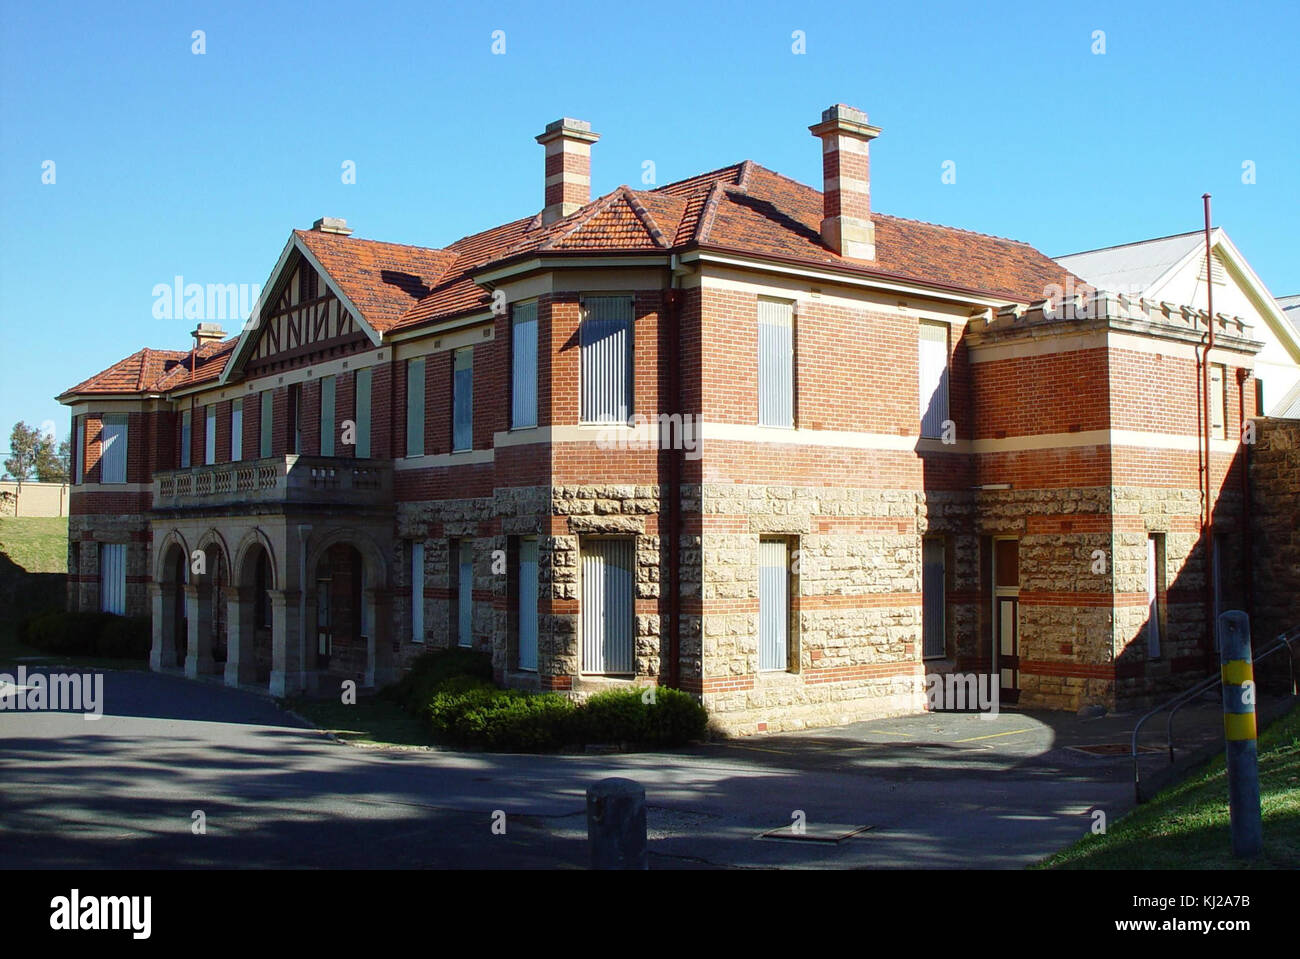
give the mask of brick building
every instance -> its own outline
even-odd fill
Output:
[[[568,118],[545,127],[544,209],[436,250],[364,240],[330,217],[291,235],[245,328],[231,340],[201,323],[190,351],[142,350],[60,396],[71,408],[76,442],[69,551],[71,605],[153,616],[152,665],[292,693],[352,680],[382,685],[425,648],[457,644],[491,651],[499,680],[521,687],[584,693],[624,683],[667,683],[700,695],[718,727],[739,733],[845,722],[924,709],[923,676],[957,671],[995,673],[1005,702],[1060,708],[1122,703],[1201,676],[1212,666],[1209,610],[1246,601],[1248,532],[1240,424],[1255,413],[1251,371],[1260,343],[1241,319],[1216,314],[1210,378],[1199,362],[1209,320],[1202,310],[1108,295],[1074,296],[1084,281],[1024,243],[885,215],[871,210],[868,143],[879,133],[859,110],[836,105],[810,128],[824,156],[822,191],[745,161],[666,186],[590,197],[591,128]],[[1200,391],[1209,379],[1211,540],[1204,536]]]

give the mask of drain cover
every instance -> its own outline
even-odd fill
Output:
[[[800,842],[830,843],[834,844],[874,828],[872,825],[853,825],[826,823],[804,823],[798,832],[793,824],[786,824],[759,834],[755,839]]]
[[[1089,755],[1110,757],[1112,756],[1131,755],[1131,743],[1103,743],[1078,746],[1068,746],[1069,749]],[[1164,752],[1159,747],[1140,745],[1137,750],[1141,753]]]

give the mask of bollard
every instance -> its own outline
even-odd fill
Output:
[[[624,778],[607,778],[587,788],[587,821],[591,868],[599,870],[648,870],[645,790],[640,784]]]
[[[1239,857],[1255,857],[1262,853],[1262,824],[1256,736],[1255,696],[1249,618],[1245,612],[1233,610],[1221,614],[1217,620],[1220,642],[1226,749],[1226,766],[1229,790],[1232,852]]]

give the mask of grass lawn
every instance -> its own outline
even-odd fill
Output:
[[[1090,835],[1040,864],[1040,868],[1113,869],[1195,869],[1300,868],[1300,708],[1294,708],[1259,735],[1259,771],[1263,818],[1264,856],[1250,862],[1235,858],[1231,853],[1227,783],[1223,755],[1216,757],[1182,783],[1165,790],[1121,820],[1110,824],[1106,835]]]
[[[0,551],[7,555],[16,564],[30,573],[67,573],[68,527],[68,517],[2,517],[0,521]]]
[[[402,709],[397,703],[374,697],[360,697],[354,706],[331,700],[309,700],[301,699],[285,700],[284,705],[324,730],[329,731],[344,742],[361,746],[429,747],[438,748],[426,723]]]

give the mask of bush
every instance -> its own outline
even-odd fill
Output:
[[[105,623],[99,635],[96,645],[97,655],[104,658],[143,659],[148,658],[152,642],[151,621],[149,617],[142,616],[129,618],[115,617]]]
[[[413,713],[423,713],[434,695],[451,683],[490,684],[492,680],[491,658],[488,654],[460,648],[427,651],[413,661],[409,670],[399,681],[386,689],[383,694]]]
[[[653,692],[653,699],[647,695],[647,689],[639,688],[603,692],[590,697],[582,706],[582,734],[585,742],[593,742],[665,746],[682,744],[704,736],[707,723],[707,712],[695,699],[682,691],[665,687],[656,687]]]
[[[122,643],[117,637],[131,620],[106,612],[73,612],[49,612],[32,616],[20,626],[20,640],[30,646],[53,654],[94,656],[101,655],[127,656],[127,653],[104,654],[99,651],[105,633],[112,628],[114,638],[110,641],[116,649]],[[147,656],[149,644],[146,638],[141,655]],[[144,635],[149,636],[148,620],[145,619]]]
[[[552,693],[530,695],[511,691],[497,691],[497,695],[491,697],[485,702],[465,710],[455,722],[455,735],[460,742],[499,750],[538,751],[558,749],[572,740],[573,721],[577,708],[565,697]]]

